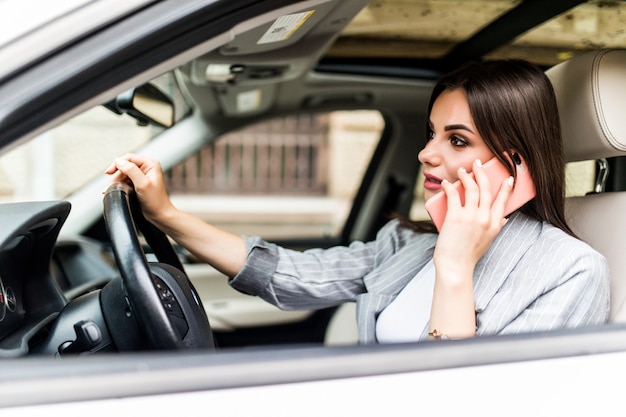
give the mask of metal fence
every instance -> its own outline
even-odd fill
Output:
[[[207,146],[170,170],[167,174],[168,188],[171,192],[179,194],[270,194],[274,195],[289,194],[325,195],[328,187],[328,143],[329,121],[328,114],[310,115],[292,116],[273,120],[234,132]]]

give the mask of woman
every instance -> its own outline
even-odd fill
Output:
[[[229,234],[175,208],[167,196],[159,163],[132,154],[117,159],[106,171],[114,181],[132,181],[146,217],[189,251],[230,277],[233,288],[260,297],[284,309],[317,309],[356,300],[360,342],[364,343],[414,341],[427,339],[460,338],[489,334],[507,334],[604,323],[609,315],[609,286],[608,265],[603,257],[573,235],[563,216],[564,162],[556,102],[551,85],[541,70],[523,61],[494,61],[469,64],[441,78],[434,88],[429,105],[428,142],[418,157],[424,168],[426,200],[441,192],[446,193],[448,211],[439,233],[431,226],[394,219],[382,228],[373,242],[353,242],[350,246],[296,252],[266,242],[257,237],[242,237]],[[504,209],[514,184],[515,171],[504,154],[516,152],[525,160],[536,188],[536,197],[506,218]],[[496,155],[508,167],[512,176],[503,182],[494,201],[482,164]],[[451,183],[461,180],[465,194],[461,197]]]

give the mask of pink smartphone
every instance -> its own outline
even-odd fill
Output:
[[[535,197],[535,188],[525,162],[518,154],[514,154],[514,160],[516,171],[516,181],[512,192],[507,203],[505,210],[505,215],[508,215]],[[483,164],[484,170],[490,181],[493,200],[497,197],[497,194],[504,180],[510,176],[506,167],[495,157]],[[444,192],[441,191],[426,202],[425,207],[437,229],[440,230],[446,215],[447,209],[447,198]],[[461,203],[464,204],[465,191],[460,181],[458,179],[454,184],[461,198]]]

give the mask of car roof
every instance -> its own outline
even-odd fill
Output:
[[[98,0],[94,1],[86,0],[65,0],[61,2],[43,2],[36,0],[3,0],[0,4],[0,56],[3,64],[0,68],[0,78],[27,66],[31,62],[79,39],[101,27],[130,14],[146,4],[155,2],[152,0],[110,0],[106,1]]]

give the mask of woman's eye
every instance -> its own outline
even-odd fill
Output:
[[[450,141],[453,146],[461,147],[462,146],[466,146],[467,144],[467,142],[463,139],[457,136],[452,136],[451,138],[450,136]]]
[[[434,139],[435,133],[432,129],[428,129],[427,134],[427,141]]]

